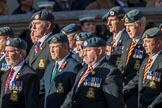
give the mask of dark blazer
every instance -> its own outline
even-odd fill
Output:
[[[51,56],[49,51],[49,47],[48,40],[52,34],[49,36],[47,37],[49,38],[46,38],[38,52],[36,56],[34,56],[35,54],[35,49],[34,44],[32,47],[26,59],[27,64],[29,64],[29,66],[30,66],[37,72],[40,77],[41,78],[42,78],[44,73],[45,69],[50,62],[51,60],[52,62]]]
[[[121,92],[122,88],[122,78],[121,74],[119,70],[113,66],[109,65],[108,61],[105,59],[99,63],[99,64],[93,71],[93,72],[89,74],[79,88],[77,88],[78,83],[81,77],[87,69],[87,67],[83,67],[81,71],[78,74],[73,88],[69,94],[68,93],[66,100],[65,98],[64,104],[59,108],[123,108],[123,97]]]
[[[124,78],[124,85],[126,85],[137,73],[140,67],[143,60],[147,55],[145,52],[145,51],[142,45],[142,39],[140,39],[132,52],[132,53],[129,60],[127,66],[126,64],[126,60],[128,55],[128,51],[129,52],[132,41],[132,39],[128,40],[124,46],[123,55],[122,53],[121,60],[118,67],[121,71]]]
[[[39,108],[39,80],[38,76],[35,71],[34,71],[26,64],[23,65],[23,66],[17,74],[14,81],[15,86],[12,87],[18,88],[14,90],[9,87],[6,93],[4,93],[5,82],[6,82],[10,70],[7,71],[2,78],[1,98],[1,108]]]
[[[112,48],[111,53],[110,55],[110,52],[107,56],[108,59],[113,65],[118,67],[119,61],[120,63],[121,55],[123,52],[125,42],[129,39],[130,39],[126,31],[125,30],[119,35],[121,36],[118,42],[117,41],[117,45],[114,47],[112,46],[113,36],[110,37],[107,41],[107,47],[111,47]]]
[[[76,75],[82,67],[82,65],[78,62],[70,55],[66,58],[66,59],[64,63],[63,64],[66,62],[65,66],[63,67],[61,65],[59,72],[57,72],[55,77],[53,81],[51,81],[51,78],[53,70],[55,63],[54,61],[50,63],[46,70],[44,75],[41,81],[43,85],[40,86],[45,88],[41,88],[41,90],[45,89],[45,100],[46,108],[59,108],[60,106],[63,102],[66,97],[66,96],[69,92],[73,86],[73,83],[74,85]]]
[[[154,106],[151,108],[161,108],[162,104],[162,99],[161,101],[162,95],[162,64],[162,51],[157,57],[151,67],[147,75],[147,77],[143,85],[142,83],[143,77],[146,64],[148,60],[148,58],[145,58],[140,68],[139,72],[134,79],[129,82],[124,88],[124,92],[129,94],[133,92],[138,86],[138,107],[141,108],[146,108],[150,105]],[[150,79],[154,77],[154,80]],[[152,82],[153,80],[153,84]]]

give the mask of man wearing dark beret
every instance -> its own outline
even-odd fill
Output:
[[[77,56],[76,53],[76,40],[74,38],[77,33],[78,35],[78,33],[80,30],[78,25],[73,23],[71,24],[70,24],[66,26],[61,29],[61,33],[62,33],[66,35],[67,35],[68,40],[70,49],[71,52],[73,57],[75,58]]]
[[[129,37],[125,29],[123,20],[122,20],[125,14],[125,12],[121,7],[117,6],[112,8],[111,8],[107,14],[106,18],[107,20],[107,24],[109,31],[113,34],[107,41],[106,53],[108,56],[109,61],[115,66],[118,66],[119,63],[121,58],[121,54],[123,53],[124,44],[129,38]]]
[[[37,72],[41,79],[43,77],[44,71],[46,67],[52,59],[51,58],[49,51],[48,42],[47,42],[49,38],[53,35],[52,31],[54,27],[54,18],[53,14],[47,11],[44,10],[36,12],[32,17],[32,19],[31,32],[32,32],[34,37],[36,37],[37,41],[32,47],[26,59],[27,62],[34,70],[38,71]]]
[[[81,46],[84,41],[90,38],[95,36],[95,35],[91,33],[81,32],[77,34],[76,34],[74,38],[76,42],[76,45],[77,57],[76,56],[77,61],[78,61],[83,64],[84,64],[83,55],[83,50]]]
[[[76,78],[76,80],[72,90],[71,91],[67,96],[67,97],[64,102],[64,104],[59,108],[124,108],[124,103],[122,93],[122,76],[120,71],[115,67],[111,65],[110,65],[105,56],[106,44],[106,42],[101,38],[97,37],[93,37],[88,39],[82,44],[83,51],[84,49],[84,54],[85,62],[87,65],[82,68],[78,74]]]
[[[124,92],[127,92],[134,89],[138,86],[138,108],[161,108],[162,104],[162,99],[161,101],[162,95],[162,87],[161,89],[162,81],[162,31],[160,31],[160,29],[156,27],[152,28],[151,28],[145,31],[142,38],[143,38],[143,45],[146,52],[149,56],[146,58],[143,61],[139,71],[135,77],[135,78],[130,81],[124,88]]]
[[[121,71],[124,78],[123,82],[123,86],[126,86],[129,81],[136,75],[139,70],[139,69],[144,58],[147,56],[144,49],[142,45],[142,36],[145,29],[146,20],[141,11],[136,9],[134,9],[126,13],[123,20],[126,27],[126,31],[131,39],[126,42],[125,41],[122,57],[121,55],[121,60],[118,67]],[[125,98],[125,100],[127,108],[137,108],[137,101],[138,99],[137,94],[137,90],[135,91],[131,91],[127,94],[124,94]]]
[[[41,81],[41,87],[45,87],[40,89],[43,91],[45,91],[45,101],[44,108],[59,108],[63,102],[69,92],[73,86],[74,82],[75,82],[75,78],[79,70],[81,69],[82,65],[71,56],[70,49],[68,43],[68,41],[67,36],[61,33],[53,35],[51,38],[50,37],[48,44],[49,42],[50,53],[53,60],[48,66],[46,69],[45,73]]]
[[[73,38],[75,38],[75,34],[76,35],[79,33],[80,29],[78,25],[73,23],[71,24],[70,24],[61,29],[61,33],[66,34],[64,35],[68,35],[67,36],[69,43],[70,50],[73,58],[74,58],[79,61],[79,59],[76,46],[76,40]]]
[[[0,30],[0,78],[1,80],[1,77],[3,74],[8,68],[7,64],[5,60],[5,56],[4,52],[5,44],[6,40],[10,38],[14,38],[14,33],[11,27],[7,26],[3,26],[5,27],[1,27]],[[0,80],[0,85],[1,85],[1,81]]]
[[[80,21],[81,29],[82,32],[89,32],[95,34],[96,34],[96,27],[95,20],[95,16],[92,16],[88,15],[90,16],[86,15],[82,15],[84,16],[80,16],[79,21]]]
[[[1,93],[0,102],[1,108],[39,108],[39,78],[35,71],[25,63],[25,59],[24,59],[26,56],[27,43],[23,40],[19,38],[11,38],[7,40],[5,44],[5,59],[9,68],[8,69],[4,74],[2,77],[2,82]]]

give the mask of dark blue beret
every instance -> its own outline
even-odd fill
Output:
[[[131,23],[137,21],[143,17],[143,15],[141,11],[137,9],[134,9],[125,14],[124,19],[124,23]]]
[[[41,20],[50,21],[54,21],[54,16],[51,12],[44,10],[40,10],[42,11],[39,11],[33,14],[34,15],[30,18],[33,20]]]
[[[76,24],[70,24],[61,29],[61,32],[66,35],[68,34],[77,32],[79,30],[79,26]]]
[[[86,32],[82,32],[78,33],[77,35],[75,35],[74,39],[77,41],[84,41],[90,38],[96,36],[94,34]]]
[[[86,22],[91,22],[95,21],[95,16],[91,16],[85,15],[84,16],[80,16],[79,19],[80,23],[82,24]]]
[[[26,51],[27,47],[27,44],[23,39],[19,38],[11,38],[7,40],[5,44],[7,46],[11,46],[15,47],[19,49],[25,49]]]
[[[57,33],[57,34],[52,35],[48,41],[49,44],[62,43],[68,43],[68,39],[66,35],[61,33]]]
[[[111,16],[124,17],[125,13],[125,11],[123,10],[124,9],[119,6],[116,6],[112,8],[108,11],[107,16],[107,17]]]
[[[14,33],[11,27],[5,26],[6,27],[1,27],[0,30],[0,36],[14,36]]]
[[[154,28],[147,29],[144,33],[142,37],[143,38],[152,38],[162,36],[162,31],[157,27],[152,27]]]
[[[82,48],[91,47],[106,47],[106,41],[103,39],[99,37],[93,37],[91,38],[90,38],[83,42],[85,43],[82,44]]]

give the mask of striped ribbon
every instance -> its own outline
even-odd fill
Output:
[[[131,55],[133,50],[134,50],[134,49],[136,45],[136,40],[133,39],[133,40],[130,47],[126,61],[126,65],[127,65]]]
[[[147,74],[149,70],[153,59],[151,58],[149,58],[145,67],[143,79],[143,84],[147,76]]]

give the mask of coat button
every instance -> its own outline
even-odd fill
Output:
[[[76,100],[74,100],[73,103],[76,103]]]

